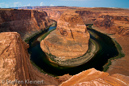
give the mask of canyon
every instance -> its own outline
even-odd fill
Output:
[[[60,76],[58,80],[55,78],[46,74],[44,74],[40,72],[31,64],[28,52],[27,53],[27,48],[30,46],[22,40],[20,36],[21,35],[16,32],[3,32],[1,33],[0,34],[0,49],[1,47],[0,54],[0,70],[0,78],[0,85],[3,86],[13,86],[13,85],[17,86],[21,85],[22,86],[26,85],[27,86],[58,86],[60,83],[60,86],[80,86],[84,85],[93,86],[103,85],[110,86],[128,86],[129,84],[129,76],[125,76],[121,74],[114,74],[110,76],[108,73],[98,71],[93,68],[85,71],[83,71],[76,75],[72,76],[68,75]],[[42,81],[42,80],[44,81],[38,84],[28,83],[27,84],[23,81],[28,79],[31,80],[35,80]],[[6,79],[14,81],[17,80],[21,81],[19,85],[17,82],[7,83]]]
[[[129,38],[128,34],[129,32],[129,11],[128,9],[114,8],[93,8],[77,7],[51,7],[47,8],[48,7],[44,8],[34,8],[42,11],[43,10],[47,10],[46,12],[51,15],[50,16],[53,20],[52,16],[56,16],[57,15],[56,12],[59,11],[61,13],[68,11],[72,11],[78,13],[82,18],[84,23],[87,24],[93,24],[92,28],[98,31],[106,34],[117,41],[121,46],[122,50],[122,51],[125,55],[124,57],[119,59],[113,60],[111,61],[112,63],[107,71],[108,72],[111,74],[118,73],[126,75],[129,75],[129,71],[128,67],[129,63],[128,64],[129,58],[128,60],[129,54],[129,44],[128,46]],[[54,20],[57,20],[61,17],[59,16]],[[55,12],[56,13],[51,13],[51,12]],[[64,9],[66,8],[67,10]]]
[[[57,6],[53,7],[45,6],[47,7],[31,7],[27,8],[14,9],[0,9],[0,79],[0,85],[4,86],[8,86],[7,82],[6,84],[1,82],[7,79],[10,80],[27,80],[25,79],[34,80],[42,80],[45,82],[40,86],[59,86],[57,85],[64,86],[83,86],[81,85],[94,86],[102,85],[111,86],[128,86],[129,84],[129,67],[128,69],[129,63],[129,58],[128,60],[129,54],[129,11],[128,9],[110,8],[96,8],[74,7],[55,7]],[[76,27],[75,23],[71,23],[75,20],[69,20],[69,17],[64,14],[66,11],[72,13],[75,18],[75,15],[79,16],[80,15],[79,19],[74,22],[78,22],[81,24],[82,20],[80,19],[83,19],[83,25],[86,24],[93,24],[92,28],[98,31],[106,34],[117,41],[121,46],[122,50],[125,55],[123,58],[116,59],[111,61],[112,62],[107,71],[107,73],[105,72],[101,72],[94,69],[93,68],[88,70],[83,71],[78,74],[71,76],[67,74],[57,79],[47,74],[44,74],[40,72],[31,63],[27,49],[28,49],[29,45],[23,41],[22,42],[22,38],[23,40],[29,37],[33,34],[42,30],[49,26],[54,22],[52,21],[57,21],[57,28],[55,32],[49,34],[49,35],[46,39],[50,37],[51,38],[57,34],[58,38],[63,38],[64,43],[68,41],[69,40],[73,40],[83,44],[83,38],[79,38],[82,34],[87,37],[84,43],[88,44],[89,34],[87,33],[83,33],[86,31],[86,27],[82,26],[81,26],[83,29],[79,31],[77,30],[73,30],[70,31],[68,26],[63,24],[69,24],[65,22],[71,21],[69,23],[74,26],[75,25]],[[47,47],[49,47],[52,49],[58,49],[62,48],[62,46],[65,50],[67,48],[64,46],[55,45],[52,43],[57,43],[57,41],[50,43],[50,40],[46,40]],[[88,47],[89,46],[85,45],[87,47],[84,51],[86,52],[86,51]],[[41,42],[41,48],[42,46],[44,41]],[[83,49],[83,47],[79,49],[83,51]],[[28,84],[27,86],[34,86],[29,84]],[[67,19],[63,18],[65,15]],[[64,28],[60,27],[64,25]],[[73,35],[71,35],[71,31],[72,31]],[[79,40],[77,39],[81,39],[81,43]],[[81,55],[85,54],[83,53],[81,52]],[[31,10],[26,10],[28,9],[33,9]],[[63,14],[64,16],[60,16]],[[47,50],[46,48],[46,52],[48,52]],[[71,58],[75,58],[74,56]],[[56,39],[55,36],[54,39]],[[18,84],[15,85],[18,86]],[[59,18],[61,17],[62,19]],[[58,53],[57,51],[56,54]],[[39,86],[41,85],[36,85]]]

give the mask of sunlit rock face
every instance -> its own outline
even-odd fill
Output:
[[[79,14],[71,12],[72,13],[63,13],[57,22],[57,26],[56,30],[50,33],[45,39],[41,41],[41,47],[43,51],[49,54],[56,55],[54,56],[59,57],[63,59],[69,59],[78,57],[84,55],[88,49],[88,44],[90,36],[84,23],[83,22],[83,21],[79,15]]]
[[[110,75],[109,74],[105,72],[97,71],[97,70],[93,68],[88,70],[87,70],[73,76],[69,79],[61,84],[60,86],[128,86],[129,84],[129,76],[125,76],[120,74],[116,74]]]
[[[29,55],[28,52],[29,45],[23,41],[22,40],[20,36],[21,35],[16,32],[2,32],[4,33],[0,33],[0,86],[35,86],[52,85],[58,85],[58,83],[56,79],[48,75],[42,74],[41,72],[37,71],[37,69],[33,67],[30,61]],[[28,85],[25,81],[27,80],[32,81],[36,80],[42,82],[39,84],[34,83],[32,84],[28,83]],[[21,82],[17,83],[19,82],[14,82],[16,80]]]
[[[82,41],[81,39],[84,39],[89,36],[88,31],[87,33],[87,29],[83,21],[79,15],[80,14],[74,13],[66,13],[62,14],[62,15],[59,19],[57,23],[58,27],[57,25],[57,29],[56,29],[58,34],[64,36],[67,40]],[[86,41],[88,40],[83,40]]]

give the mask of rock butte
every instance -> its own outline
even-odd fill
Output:
[[[49,54],[51,54],[57,57],[59,57],[63,59],[69,59],[78,57],[83,55],[87,52],[88,48],[88,44],[90,36],[84,23],[83,22],[83,21],[79,15],[80,14],[74,13],[63,13],[57,22],[57,26],[56,30],[52,31],[44,40],[42,40],[40,45],[43,51]]]

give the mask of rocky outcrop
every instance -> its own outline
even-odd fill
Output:
[[[88,70],[87,70],[73,76],[68,80],[62,83],[60,86],[128,86],[129,84],[129,76],[125,76],[120,74],[116,74],[110,75],[107,73],[98,71],[93,68]]]
[[[33,67],[30,61],[29,55],[27,49],[30,46],[23,41],[22,40],[20,36],[21,35],[16,32],[2,32],[4,33],[0,33],[0,86],[25,86],[37,86],[54,85],[58,86],[58,83],[56,79],[46,74],[43,74],[38,71],[35,67]],[[30,82],[28,81],[32,81],[32,83]]]
[[[58,75],[58,80],[60,84],[65,81],[72,77],[72,75],[66,74],[65,75],[59,76]]]
[[[123,16],[115,15],[102,15],[100,16],[98,17],[100,18],[96,18],[98,19],[94,22],[94,26],[99,28],[102,29],[106,29],[106,31],[110,34],[118,34],[122,36],[129,36],[129,17],[128,16],[124,16],[123,14]]]
[[[34,10],[24,10],[8,9],[0,9],[0,32],[11,32],[15,31],[19,33],[20,33],[21,37],[25,39],[26,38],[30,36],[30,35],[35,33],[47,27],[52,23],[48,17],[46,12],[42,11],[42,12]]]
[[[87,52],[88,48],[88,44],[90,35],[89,34],[85,25],[83,22],[83,21],[79,15],[80,14],[74,13],[63,13],[60,18],[57,22],[57,26],[56,30],[52,32],[43,40],[42,40],[40,45],[43,51],[49,54],[51,54],[55,56],[61,58],[59,59],[63,60],[69,59],[76,58],[83,55]]]
[[[97,17],[99,16],[100,12],[93,12],[89,10],[77,10],[76,13],[78,13],[82,18],[85,24],[93,24]]]

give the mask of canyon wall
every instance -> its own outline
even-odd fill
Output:
[[[52,19],[56,21],[58,21],[59,17],[60,19],[61,14],[70,10],[71,8],[72,10],[72,7],[60,6],[62,7],[55,6],[54,7],[50,7],[38,8],[40,7],[35,8],[36,10],[48,12],[47,13],[50,19]]]
[[[52,19],[56,21],[58,20],[61,15],[64,11],[63,10],[59,10],[47,9],[42,9],[42,11],[48,12],[47,13],[50,19]],[[41,9],[39,10],[41,11]]]
[[[96,19],[100,13],[101,12],[95,12],[88,10],[77,10],[76,13],[78,13],[82,18],[85,24],[93,24]]]
[[[28,52],[27,48],[28,50],[29,45],[27,44],[23,41],[22,40],[20,36],[21,35],[16,32],[4,32],[0,33],[0,86],[31,86],[40,86],[51,85],[56,86],[58,85],[58,81],[54,78],[46,74],[44,74],[40,72],[31,64]],[[39,81],[39,83],[29,83],[29,81],[35,82],[33,81]],[[19,85],[18,83],[17,81],[19,81]],[[24,81],[29,80],[26,82]],[[16,82],[14,81],[17,80]]]
[[[58,21],[59,17],[60,19],[61,14],[65,12],[69,12],[74,11],[74,12],[79,14],[82,18],[85,24],[94,24],[94,27],[97,27],[103,30],[104,30],[110,34],[118,34],[122,36],[128,36],[129,32],[129,23],[128,25],[129,21],[129,11],[128,9],[112,8],[92,8],[76,7],[48,7],[40,8],[36,7],[38,8],[34,8],[41,11],[46,11],[51,19],[53,19],[57,21]]]
[[[104,14],[100,16],[99,16],[94,23],[94,26],[100,28],[100,29],[104,29],[110,34],[117,34],[123,36],[129,36],[129,16],[125,15],[115,15],[111,14],[107,15],[108,14]]]
[[[32,34],[34,34],[34,33],[44,29],[45,28],[49,26],[52,22],[48,17],[46,12],[42,11],[42,12],[34,10],[24,10],[8,9],[0,9],[0,32],[11,32],[15,31],[19,33],[20,33],[21,37],[24,39],[28,37]]]

